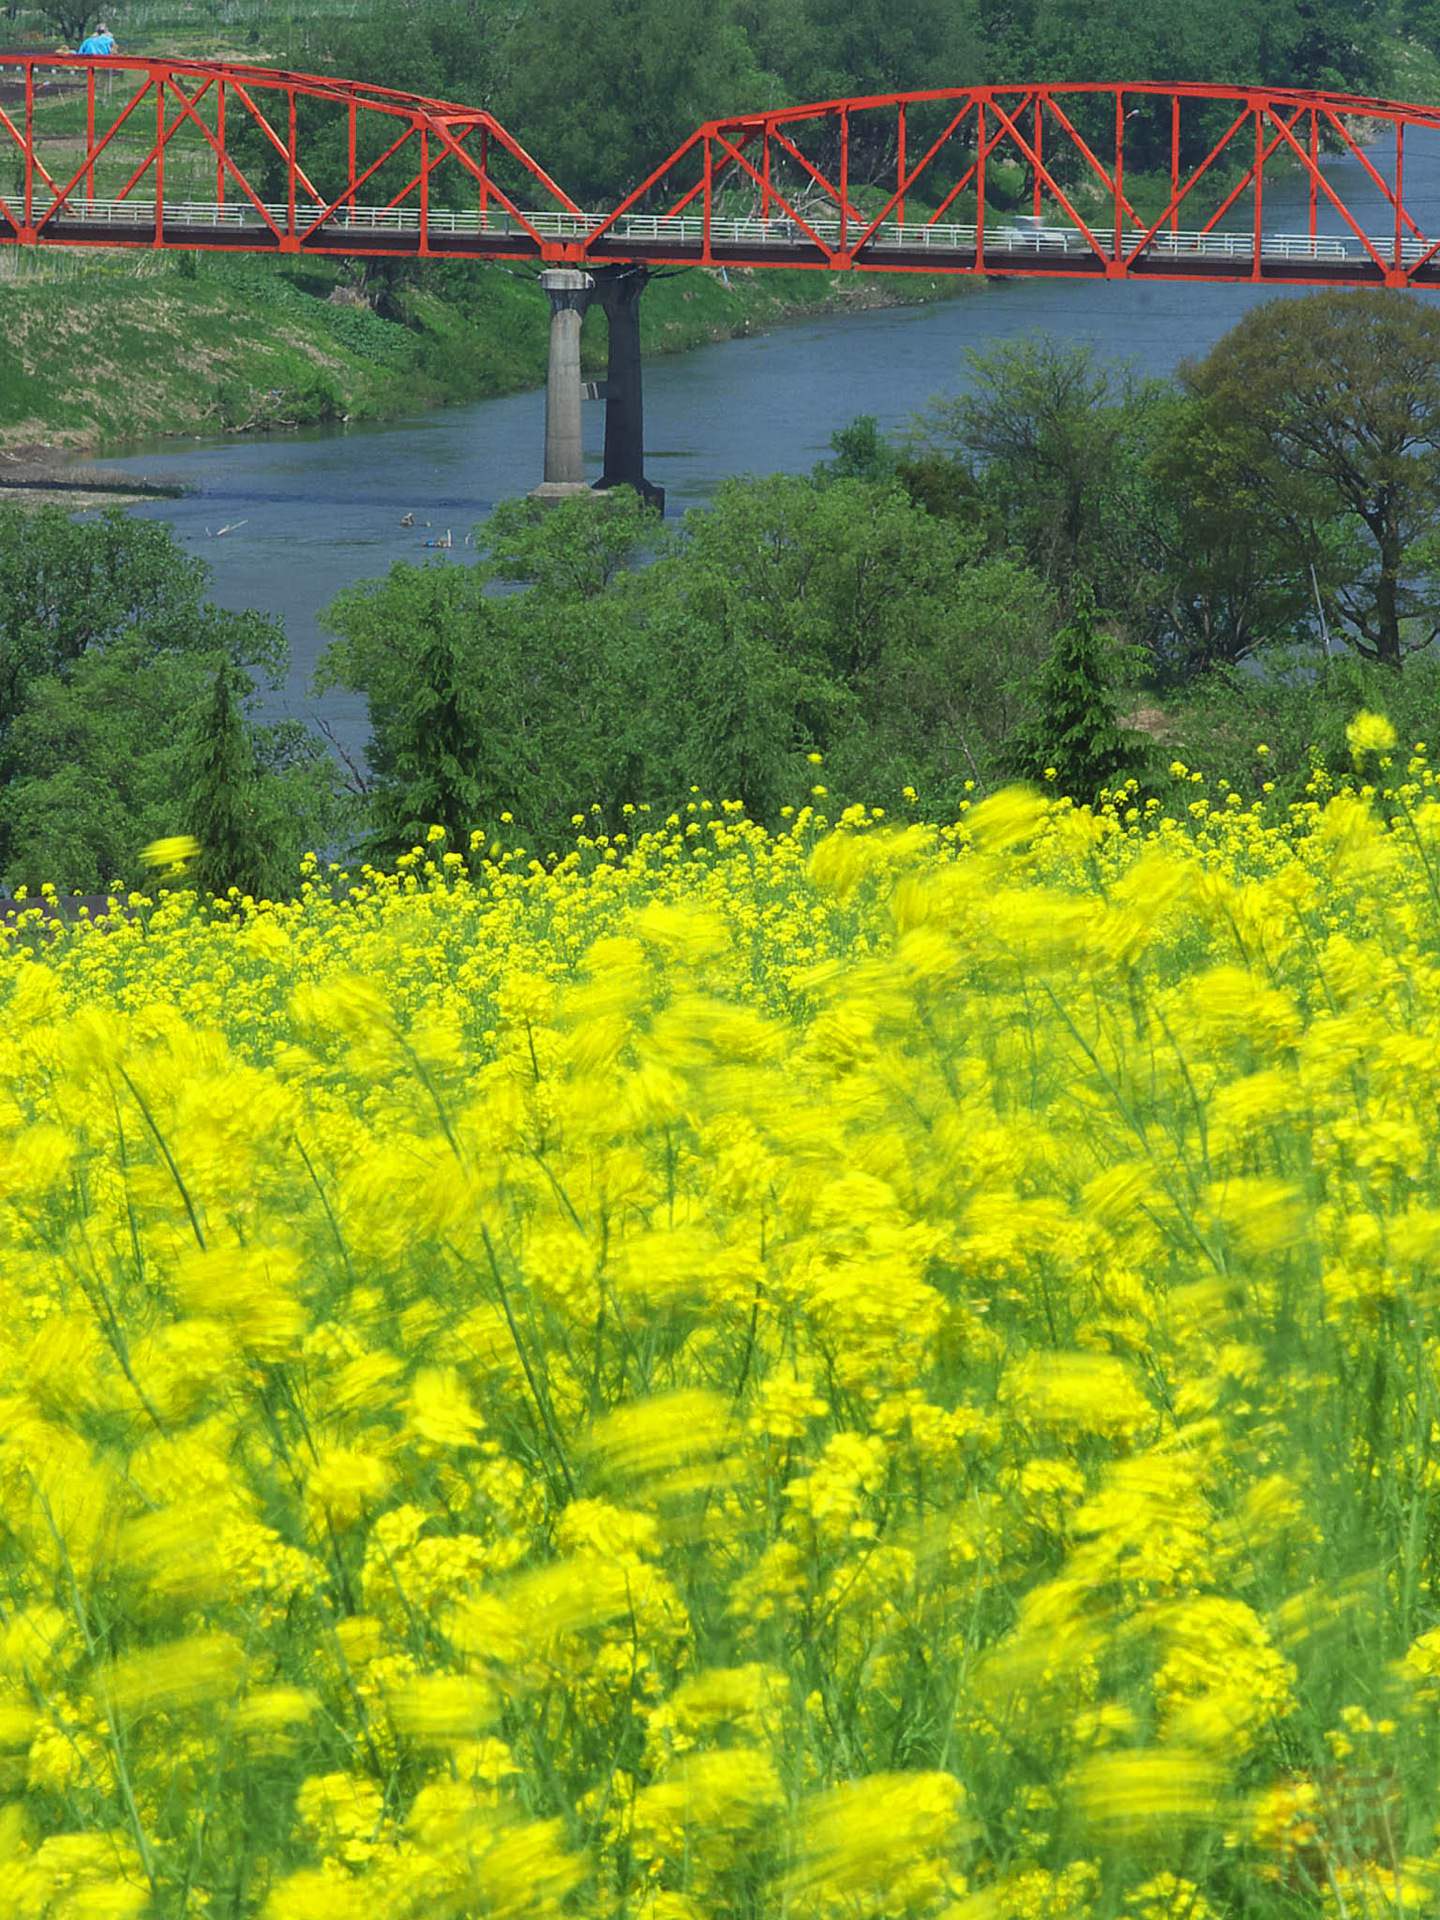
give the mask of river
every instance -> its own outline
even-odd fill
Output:
[[[348,750],[362,749],[366,731],[362,702],[333,693],[318,701],[309,690],[315,663],[326,642],[320,613],[341,587],[382,574],[397,560],[425,560],[423,540],[454,530],[453,562],[466,560],[465,537],[499,500],[525,492],[540,478],[544,393],[535,391],[374,425],[251,439],[161,443],[105,464],[185,486],[186,495],[135,509],[170,522],[181,544],[211,565],[217,603],[269,611],[283,618],[293,655],[289,681],[265,710],[328,725]],[[646,363],[647,465],[673,516],[707,501],[727,475],[806,470],[826,454],[831,434],[860,413],[874,414],[886,430],[903,427],[932,397],[964,386],[967,350],[1040,334],[1083,343],[1145,375],[1169,374],[1185,357],[1201,355],[1257,301],[1293,295],[1250,286],[1047,280],[995,281],[954,302],[829,316]],[[1411,134],[1406,151],[1406,201],[1430,233],[1440,232],[1440,139]],[[1267,229],[1304,232],[1308,191],[1294,178],[1266,186]],[[1331,163],[1328,174],[1355,205],[1363,187],[1360,164],[1348,157]],[[604,406],[585,408],[586,453],[598,472]],[[1322,201],[1321,231],[1346,232],[1339,215]],[[1374,191],[1368,231],[1384,232],[1387,218]]]

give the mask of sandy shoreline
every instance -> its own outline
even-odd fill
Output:
[[[174,485],[118,474],[97,463],[68,458],[40,445],[0,449],[0,504],[40,505],[53,503],[73,510],[110,506],[127,506],[147,499],[179,497],[183,490]]]

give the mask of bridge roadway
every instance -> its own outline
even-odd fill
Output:
[[[1376,259],[1395,263],[1395,236],[1261,233],[1257,257],[1254,231],[1121,230],[1099,227],[1092,240],[1080,228],[996,217],[980,235],[975,225],[884,221],[848,262],[861,270],[1115,277],[1118,256],[1126,275],[1287,283],[1384,284],[1387,275]],[[634,213],[613,216],[548,209],[515,214],[428,208],[424,250],[428,257],[539,260],[550,242],[586,244],[585,261],[652,265],[825,266],[845,249],[846,236],[837,218],[730,218]],[[168,246],[311,252],[324,255],[414,256],[422,250],[421,214],[415,207],[358,205],[340,210],[298,208],[292,230],[290,208],[243,203],[165,202],[158,228],[154,201],[77,199],[50,213],[41,231],[54,244]],[[1418,284],[1440,285],[1440,256],[1428,239],[1407,234],[1400,239],[1400,262]],[[858,239],[867,229],[852,220],[849,232]]]

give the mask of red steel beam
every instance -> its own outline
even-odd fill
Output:
[[[215,247],[382,257],[418,244],[420,253],[474,255],[474,236],[432,232],[434,205],[462,173],[478,191],[485,252],[522,259],[740,263],[833,270],[1024,273],[1044,277],[1149,273],[1227,283],[1238,277],[1320,284],[1377,278],[1391,285],[1434,285],[1440,241],[1427,245],[1419,210],[1406,205],[1406,140],[1411,129],[1440,130],[1440,108],[1329,91],[1155,83],[1017,84],[861,95],[707,122],[587,233],[566,237],[542,232],[526,199],[578,216],[581,210],[494,116],[459,104],[345,80],[236,63],[0,55],[0,67],[22,77],[23,116],[0,109],[0,134],[21,149],[21,193],[0,203],[0,244]],[[1321,195],[1355,238],[1350,265],[1272,273],[1263,251],[1266,171],[1278,152],[1298,161],[1309,186],[1309,233],[1316,238]],[[1214,180],[1250,122],[1254,144],[1199,230],[1211,234],[1246,192],[1253,193],[1252,238],[1234,271],[1185,271],[1152,245],[1164,225],[1178,233],[1180,211],[1202,182]],[[1088,250],[1065,263],[995,250],[994,161],[1012,150],[1028,164],[1031,206],[1061,209]],[[101,163],[114,170],[119,136],[153,92],[156,128],[137,166],[130,151],[114,198],[130,199],[148,176],[154,184],[154,226],[75,235],[80,201],[93,202]],[[180,157],[195,134],[213,158],[217,205],[233,183],[255,210],[259,224],[199,240],[175,232]],[[974,257],[889,262],[875,237],[922,196],[931,228],[967,189],[976,192]],[[1169,115],[1169,197],[1158,221],[1139,220],[1127,189],[1127,124],[1150,102]],[[386,206],[415,205],[419,224],[400,235],[325,232],[326,224],[413,138],[420,168],[383,190]],[[797,247],[747,248],[717,240],[717,186],[737,173],[757,188],[762,216],[779,210],[796,223]],[[61,185],[43,161],[46,113],[36,93],[41,79],[69,79],[84,96],[84,155]],[[232,151],[235,125],[250,122],[282,166],[286,211],[282,229]],[[1383,199],[1385,228],[1372,235],[1322,166],[1321,129]],[[1183,161],[1182,108],[1188,101],[1232,108],[1231,127],[1196,165]],[[861,168],[887,167],[893,138],[894,179],[878,215],[858,211],[854,185]],[[670,203],[657,240],[626,241],[619,221],[662,193]],[[801,215],[793,184],[821,190],[838,214],[838,246]],[[1103,240],[1078,213],[1076,179],[1096,181],[1107,201],[1110,232]],[[344,159],[311,145],[311,109],[344,115]],[[1356,138],[1350,123],[1361,116],[1394,128],[1393,171]],[[102,69],[131,82],[107,126],[101,124],[96,77]],[[915,111],[938,108],[945,128],[916,165]],[[358,162],[357,130],[362,118],[391,123],[370,166]],[[703,195],[700,245],[681,241],[677,216]],[[809,157],[813,132],[826,141],[824,167]],[[310,153],[320,150],[340,180],[326,181]],[[502,209],[513,234],[490,228],[490,208]],[[1100,158],[1111,137],[1095,130],[1113,123],[1113,158]],[[1409,241],[1422,243],[1417,260],[1404,261]],[[1126,243],[1127,221],[1141,231],[1138,243]],[[465,149],[478,129],[480,161]],[[213,92],[215,114],[199,110]]]

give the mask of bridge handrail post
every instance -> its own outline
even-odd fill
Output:
[[[296,91],[292,84],[287,90],[288,123],[287,180],[287,236],[293,245],[297,240],[297,197],[298,129]]]
[[[154,72],[156,107],[155,197],[154,216],[156,247],[164,247],[164,210],[166,123],[165,96],[166,70],[157,67]]]
[[[850,112],[848,106],[842,108],[840,113],[839,218],[839,250],[842,254],[846,251],[849,174],[849,146]]]
[[[85,184],[85,195],[87,204],[94,201],[94,167],[96,76],[93,64],[87,71],[86,106],[86,146],[87,164]]]
[[[1404,145],[1404,122],[1397,116],[1395,124],[1395,182],[1394,265],[1397,270],[1401,267],[1403,258],[1403,231]]]
[[[34,63],[27,60],[25,68],[25,103],[26,125],[23,194],[24,213],[23,218],[24,229],[28,232],[33,229],[34,172],[35,161],[34,138]]]

